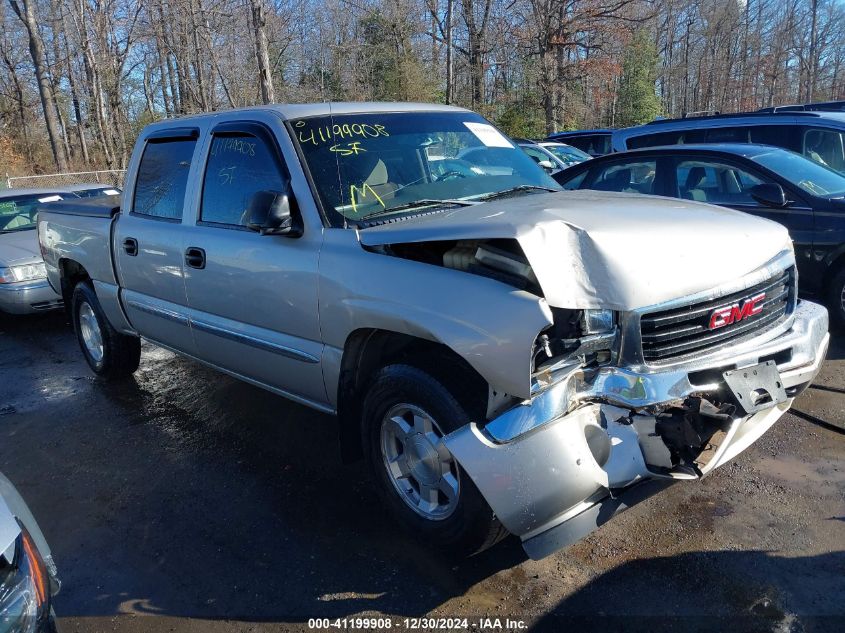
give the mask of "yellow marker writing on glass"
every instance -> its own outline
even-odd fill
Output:
[[[351,185],[350,190],[350,194],[351,204],[354,212],[357,212],[357,204],[359,200],[366,198],[368,193],[372,194],[382,207],[386,206],[383,201],[368,183],[364,183],[360,188],[355,185]]]

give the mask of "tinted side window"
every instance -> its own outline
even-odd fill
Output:
[[[750,135],[751,143],[763,144],[786,148],[790,148],[789,138],[794,127],[782,125],[763,125],[761,126],[754,126],[750,128]]]
[[[581,188],[582,184],[583,184],[588,173],[588,170],[586,170],[568,180],[565,179],[566,170],[558,174],[553,176],[561,185],[566,190],[575,190]]]
[[[676,172],[680,198],[724,205],[757,205],[750,193],[751,188],[764,182],[756,176],[744,170],[728,164],[703,160],[699,161],[683,161],[678,164]]]
[[[664,145],[674,145],[683,142],[683,132],[677,131],[667,132],[644,135],[632,138],[627,141],[627,147],[630,149],[635,149],[649,147],[654,147]]]
[[[248,219],[246,215],[250,200],[255,193],[263,190],[280,191],[284,189],[286,180],[282,174],[275,151],[261,138],[246,133],[238,134],[215,135],[212,142],[204,179],[200,221],[230,225],[245,226]]]
[[[583,188],[605,191],[649,194],[653,193],[656,170],[656,160],[645,160],[633,162],[615,163],[591,170],[591,179]]]
[[[712,128],[707,130],[706,135],[706,142],[727,142],[748,143],[750,140],[750,131],[748,127],[740,126],[734,126],[732,127]]]
[[[836,170],[845,174],[845,134],[839,131],[816,128],[807,128],[804,133],[802,153],[813,161]]]
[[[181,139],[179,140],[150,142],[146,145],[139,165],[132,209],[134,213],[169,219],[181,219],[184,203],[187,180],[196,141]]]
[[[562,138],[561,141],[569,145],[573,146],[586,152],[592,156],[601,156],[610,153],[611,136],[608,134],[597,134],[595,135],[588,135],[573,137]]]

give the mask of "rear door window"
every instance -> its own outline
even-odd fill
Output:
[[[765,181],[749,171],[728,163],[706,160],[689,160],[678,162],[676,170],[676,176],[680,198],[728,206],[737,205],[758,205],[750,194],[751,188]]]
[[[195,139],[180,139],[174,140],[162,139],[148,142],[145,148],[138,168],[132,208],[132,213],[168,220],[181,220],[189,172],[196,143]]]
[[[749,127],[743,126],[732,126],[728,127],[723,127],[707,129],[705,137],[708,143],[730,142],[741,143],[746,143],[750,142],[750,132]]]
[[[804,131],[802,153],[815,162],[833,169],[841,173],[845,173],[845,134],[839,131],[819,128],[808,128]]]
[[[654,185],[657,167],[656,160],[641,160],[643,161],[617,162],[590,170],[590,179],[584,183],[584,188],[603,191],[650,194],[654,193]]]
[[[655,147],[665,145],[675,145],[683,142],[683,131],[672,131],[645,135],[634,137],[628,140],[626,144],[629,149],[636,149],[650,147]]]
[[[796,126],[778,125],[758,125],[750,128],[750,143],[769,145],[789,149],[795,149],[795,139]]]

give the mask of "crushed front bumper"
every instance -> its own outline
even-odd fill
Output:
[[[52,288],[46,279],[28,281],[6,284],[0,284],[0,311],[12,314],[30,314],[62,307],[62,299]]]
[[[829,341],[827,312],[823,306],[804,301],[797,305],[790,328],[774,338],[765,336],[711,357],[661,369],[637,371],[620,367],[605,367],[589,375],[575,368],[542,392],[484,425],[468,424],[445,437],[446,445],[479,489],[503,525],[522,539],[525,550],[533,558],[541,558],[579,539],[619,512],[680,479],[700,479],[750,446],[787,411],[793,399],[813,380],[826,354]],[[685,468],[656,467],[656,463],[669,457],[667,446],[654,428],[662,413],[691,400],[723,399],[727,387],[721,376],[723,371],[754,366],[767,360],[775,362],[787,399],[755,412],[724,416],[719,431],[707,439],[706,457]]]

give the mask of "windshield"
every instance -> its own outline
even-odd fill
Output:
[[[331,224],[336,227],[377,214],[419,213],[439,205],[454,205],[480,199],[484,196],[520,187],[517,191],[533,191],[537,188],[559,189],[558,185],[527,155],[480,116],[467,112],[406,112],[315,117],[291,121],[293,135],[302,152]]]
[[[774,150],[752,157],[754,161],[771,170],[806,192],[816,196],[827,198],[835,198],[845,196],[845,176],[830,168],[819,164],[796,153],[783,150]]]
[[[571,165],[577,164],[584,161],[592,158],[590,155],[574,147],[563,145],[546,144],[542,146],[547,150],[553,154],[566,164]]]
[[[0,232],[6,232],[31,229],[35,228],[37,206],[45,203],[62,200],[66,197],[76,197],[66,194],[41,193],[36,195],[4,196],[0,198]]]

